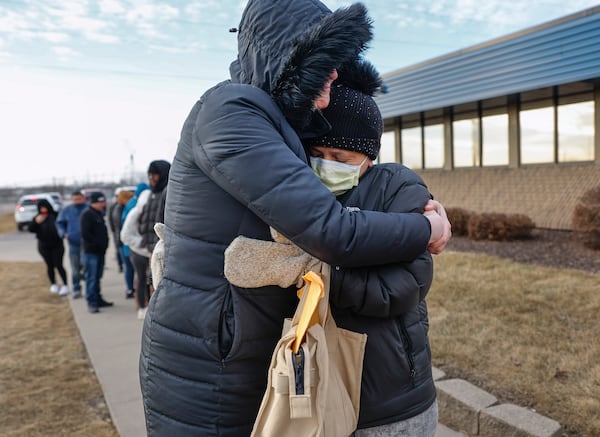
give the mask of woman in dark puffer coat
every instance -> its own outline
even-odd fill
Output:
[[[432,236],[430,219],[418,213],[400,214],[362,211],[351,213],[341,206],[311,170],[299,136],[320,136],[331,128],[319,110],[314,109],[315,101],[329,88],[325,85],[339,74],[341,84],[347,71],[373,67],[359,60],[359,55],[373,35],[365,7],[359,4],[332,12],[317,0],[250,0],[241,18],[238,37],[238,58],[230,67],[231,78],[206,92],[193,108],[185,122],[170,173],[165,212],[164,245],[164,277],[151,300],[144,324],[140,362],[140,375],[148,436],[249,436],[266,384],[266,373],[273,349],[280,335],[284,318],[293,314],[297,301],[294,287],[285,289],[275,286],[247,289],[232,286],[223,275],[224,250],[239,235],[270,241],[270,225],[307,252],[331,264],[351,267],[411,260],[426,250]]]

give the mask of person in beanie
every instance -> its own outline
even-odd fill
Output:
[[[167,190],[166,189],[169,179],[170,163],[164,160],[156,160],[151,162],[148,168],[148,179],[151,190],[151,192],[144,205],[138,220],[139,223],[138,230],[141,237],[141,248],[146,251],[150,255],[144,260],[136,259],[136,269],[145,268],[146,272],[145,277],[147,294],[143,295],[138,295],[138,318],[143,319],[146,313],[148,301],[153,291],[151,271],[150,268],[150,258],[158,239],[154,229],[155,224],[164,222],[165,207]]]
[[[337,78],[343,83],[348,72],[365,68],[359,58],[373,34],[365,6],[359,3],[332,12],[319,0],[248,0],[238,27],[238,55],[230,67],[230,79],[213,86],[198,100],[185,121],[169,177],[163,233],[164,249],[164,275],[152,297],[144,321],[140,359],[140,377],[148,436],[178,435],[249,436],[265,390],[270,357],[281,333],[284,318],[292,316],[297,305],[296,288],[273,286],[246,289],[232,284],[224,277],[224,252],[232,240],[239,236],[270,240],[270,225],[310,254],[334,265],[353,266],[394,263],[411,260],[425,251],[429,244],[444,239],[445,220],[438,214],[432,218],[419,213],[402,214],[347,210],[334,198],[311,169],[300,138],[322,136],[331,128],[320,110],[328,106],[331,83]]]
[[[85,254],[85,279],[86,297],[89,313],[98,313],[100,307],[105,307],[112,306],[113,302],[108,302],[103,299],[101,293],[101,280],[103,273],[105,261],[105,254],[109,243],[108,230],[104,220],[104,216],[106,207],[106,199],[103,193],[99,192],[92,192],[89,197],[89,207],[82,213],[80,226],[83,246],[83,250]]]
[[[437,406],[428,336],[427,306],[425,299],[433,279],[433,265],[430,251],[425,251],[411,260],[379,266],[346,268],[335,264],[331,270],[330,299],[331,311],[338,327],[368,335],[364,359],[358,427],[353,437],[404,436],[434,436],[437,423]],[[423,212],[431,196],[421,178],[411,170],[397,163],[373,164],[379,152],[383,125],[380,113],[370,94],[375,90],[366,83],[363,92],[343,86],[332,86],[330,104],[322,113],[333,127],[328,134],[305,142],[310,154],[311,165],[324,184],[347,209],[354,211],[365,210],[402,213]],[[309,270],[315,258],[309,257],[299,249],[294,250],[277,238],[272,243],[246,238],[236,238],[225,253],[225,275],[230,282],[241,287],[260,287],[277,284],[287,286],[294,284]]]
[[[428,317],[425,299],[433,279],[433,263],[429,251],[424,251],[412,261],[365,268],[332,267],[330,299],[332,313],[339,327],[368,335],[363,368],[359,422],[354,437],[397,436],[434,436],[437,423],[436,392],[432,375],[431,351],[428,336]],[[332,126],[332,130],[323,137],[306,141],[313,170],[344,206],[354,209],[391,212],[423,212],[425,206],[432,197],[422,179],[413,171],[398,163],[373,164],[380,149],[383,124],[380,112],[371,94],[374,90],[367,87],[361,91],[340,86],[332,88],[330,105],[322,113]]]

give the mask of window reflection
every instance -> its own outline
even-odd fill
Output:
[[[495,115],[482,117],[482,162],[484,166],[508,165],[509,160],[508,125],[508,114]]]
[[[554,110],[552,106],[543,108],[521,111],[520,116],[521,148],[521,163],[525,164],[554,162],[554,140],[553,136],[554,128]]]
[[[443,166],[444,158],[444,132],[442,123],[425,127],[425,168],[440,168]]]
[[[453,159],[455,167],[471,167],[480,165],[479,154],[479,124],[478,119],[467,119],[453,122]]]
[[[558,106],[558,158],[559,162],[585,161],[594,160],[594,103],[590,101]]]
[[[387,131],[382,134],[381,141],[381,146],[377,161],[380,163],[391,162],[397,162],[395,142],[396,136],[396,131]]]
[[[413,169],[419,169],[423,167],[422,162],[421,133],[421,127],[413,127],[413,128],[402,129],[402,163],[406,166]]]

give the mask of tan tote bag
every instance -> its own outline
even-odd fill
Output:
[[[305,284],[298,292],[300,300],[293,319],[287,319],[284,325],[283,334],[274,350],[269,370],[267,386],[251,436],[258,437],[348,437],[356,428],[358,419],[363,361],[367,336],[337,327],[330,311],[329,300],[330,266],[322,262],[320,274],[311,271],[304,276]]]

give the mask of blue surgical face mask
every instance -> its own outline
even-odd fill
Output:
[[[367,156],[359,165],[352,165],[316,157],[310,157],[311,167],[316,174],[321,180],[324,185],[335,195],[340,195],[358,185],[359,181],[360,173],[362,166],[368,158]]]

